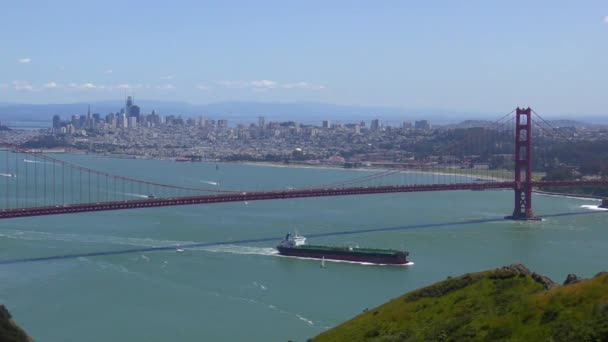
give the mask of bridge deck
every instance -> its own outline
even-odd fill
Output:
[[[405,185],[367,187],[325,188],[294,190],[248,192],[211,195],[133,200],[76,204],[0,210],[0,219],[61,214],[130,209],[219,203],[301,198],[375,194],[461,190],[513,189],[517,184],[512,181],[503,182],[439,184]],[[533,187],[546,186],[606,186],[608,182],[603,180],[596,180],[592,181],[548,181],[532,182]]]

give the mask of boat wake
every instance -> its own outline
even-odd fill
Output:
[[[274,248],[252,247],[247,246],[231,245],[218,245],[220,246],[200,247],[195,249],[208,252],[233,253],[232,254],[257,255],[262,255],[269,256],[278,255],[278,251]]]
[[[209,181],[202,180],[199,182],[206,184],[214,186],[219,186],[220,184],[219,182]]]
[[[97,259],[93,260],[85,257],[81,257],[77,259],[85,264],[89,264],[94,266],[97,267],[102,270],[107,271],[122,273],[132,273],[129,269],[124,266],[120,264],[116,264],[109,262],[98,260]]]
[[[126,245],[144,247],[158,247],[186,245],[195,243],[196,242],[188,241],[158,240],[147,238],[134,238],[98,235],[65,234],[57,233],[51,233],[35,231],[19,230],[4,229],[0,231],[0,237],[4,237],[23,240],[52,241],[58,241],[80,243],[101,243],[117,245]]]
[[[582,205],[579,207],[591,210],[602,211],[607,211],[608,209],[606,208],[600,208],[599,205]]]
[[[267,303],[263,301],[257,299],[238,296],[231,295],[218,292],[214,291],[204,291],[209,295],[247,303],[254,305],[264,306],[270,310],[277,312],[284,315],[293,317],[298,320],[304,322],[309,325],[319,325],[323,323],[322,321],[314,321],[298,313],[293,312],[280,308],[275,305]],[[324,327],[327,329],[328,327]]]
[[[149,196],[147,195],[131,193],[123,193],[121,194],[129,196],[133,197],[144,198],[149,198]]]
[[[309,324],[310,325],[314,325],[314,322],[304,317],[299,314],[296,314],[296,316],[298,319],[303,321]]]
[[[254,280],[253,285],[263,291],[266,291],[267,289],[267,287],[261,283],[260,283],[256,281],[255,282]]]
[[[23,159],[23,162],[28,163],[45,164],[54,164],[52,163],[41,161],[32,160],[28,159]]]

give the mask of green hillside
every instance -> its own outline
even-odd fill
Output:
[[[312,341],[505,341],[608,341],[608,273],[603,272],[588,280],[580,280],[574,276],[569,276],[565,285],[559,286],[547,278],[531,272],[521,265],[513,265],[494,270],[468,274],[446,280],[406,294],[376,308],[368,310],[349,321],[316,337]]]
[[[23,330],[16,325],[12,319],[10,314],[4,305],[0,305],[0,342],[32,342],[32,341]]]

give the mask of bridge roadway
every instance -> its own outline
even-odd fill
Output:
[[[402,185],[388,186],[331,188],[298,189],[273,191],[239,192],[211,195],[165,198],[156,198],[120,201],[74,204],[0,210],[0,219],[37,216],[116,210],[173,206],[253,201],[266,200],[355,195],[394,193],[439,191],[464,190],[515,189],[516,183],[512,181],[505,182],[438,184]],[[608,181],[600,180],[593,181],[550,181],[532,182],[533,187],[546,186],[608,186]]]

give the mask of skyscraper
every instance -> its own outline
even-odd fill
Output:
[[[128,128],[133,129],[137,128],[137,117],[133,116],[129,117],[128,118]]]
[[[379,119],[375,119],[371,121],[370,129],[373,131],[376,131],[380,129],[380,124]]]
[[[259,116],[258,120],[258,124],[259,128],[263,129],[265,126],[265,117],[263,116]]]
[[[128,96],[126,100],[125,109],[125,113],[127,113],[128,115],[130,107],[133,105],[133,101],[132,96]]]
[[[130,117],[135,117],[137,121],[140,121],[140,107],[136,105],[132,105],[129,110],[128,115]]]
[[[53,118],[52,123],[53,121],[53,128],[56,129],[60,129],[61,127],[61,120],[59,115],[54,115]]]
[[[429,130],[430,128],[430,123],[426,120],[422,120],[418,121],[415,121],[414,127],[416,128],[414,129],[425,130]]]

